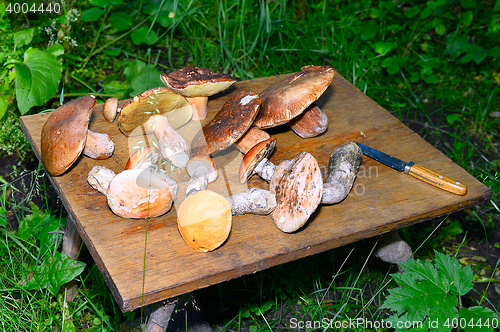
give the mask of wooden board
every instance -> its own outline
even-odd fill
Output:
[[[285,125],[267,131],[277,138],[277,148],[270,160],[277,164],[283,160],[292,158],[301,151],[307,151],[316,157],[325,176],[330,152],[341,143],[356,140],[405,160],[410,160],[460,181],[468,186],[468,195],[458,196],[438,189],[365,157],[351,194],[340,204],[320,207],[301,230],[292,234],[282,233],[274,224],[270,216],[234,216],[230,237],[222,247],[210,253],[198,253],[185,244],[177,229],[175,207],[166,215],[148,220],[132,220],[119,218],[110,211],[105,198],[87,184],[87,174],[94,165],[103,165],[118,173],[123,169],[129,156],[129,146],[137,145],[120,133],[116,123],[109,123],[102,117],[102,104],[95,107],[90,126],[93,131],[110,133],[117,145],[113,158],[98,161],[82,156],[66,174],[51,179],[69,213],[75,220],[80,234],[105,278],[117,302],[124,312],[190,291],[331,249],[485,202],[492,196],[489,189],[352,85],[337,72],[331,85],[317,103],[329,117],[329,127],[326,133],[314,138],[301,139]],[[242,156],[235,150],[231,150],[215,158],[220,168],[218,181],[209,185],[210,189],[225,195],[245,190],[248,186],[237,184],[237,172]],[[210,99],[208,116],[204,123],[211,119],[227,99],[239,89],[259,92],[287,75],[278,76],[239,82],[227,92]],[[40,159],[40,131],[49,113],[21,117],[21,126],[36,154]],[[176,206],[182,202],[188,177],[184,171],[172,170],[172,175],[179,183],[180,188]],[[200,125],[191,123],[178,130],[189,142]],[[268,188],[268,184],[254,176],[247,185]]]

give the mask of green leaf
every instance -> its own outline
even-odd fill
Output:
[[[449,255],[442,254],[434,250],[436,256],[436,260],[435,267],[439,270],[440,274],[445,276],[450,283],[451,289],[451,294],[463,296],[468,293],[473,287],[473,272],[469,266],[461,267],[460,263],[456,259],[452,259]]]
[[[460,21],[466,26],[469,27],[471,25],[473,18],[473,12],[469,10],[469,11],[464,12]]]
[[[165,1],[163,0],[149,0],[147,5],[143,9],[143,13],[150,15],[150,21],[159,24],[163,27],[167,27],[172,25],[173,21],[175,8],[174,7],[174,2],[170,0]],[[161,10],[159,10],[161,5]]]
[[[8,108],[9,101],[3,97],[9,97],[7,96],[1,96],[0,99],[0,121],[6,113],[6,112]]]
[[[38,290],[42,288],[48,289],[52,295],[56,295],[62,285],[72,280],[82,273],[86,265],[85,263],[71,259],[66,255],[56,251],[53,256],[47,254],[43,263],[37,267],[30,278],[24,285],[24,287],[30,290]]]
[[[467,63],[473,60],[478,64],[479,64],[485,59],[488,54],[489,50],[487,49],[483,49],[478,47],[477,49],[470,52],[466,54],[461,58],[458,60],[463,63]]]
[[[13,37],[14,41],[15,48],[22,46],[27,45],[32,41],[34,28],[30,28],[20,31],[16,32]]]
[[[96,21],[104,14],[106,10],[97,7],[93,7],[89,9],[88,9],[81,13],[81,18],[84,22],[95,21]]]
[[[461,6],[464,8],[472,8],[476,6],[476,0],[460,0]]]
[[[446,39],[446,46],[445,53],[450,55],[451,57],[455,59],[463,53],[470,47],[470,43],[468,41],[468,36],[466,35],[460,34],[449,34]]]
[[[52,54],[57,57],[64,54],[64,47],[59,43],[55,43],[47,47],[47,52],[51,53]]]
[[[393,75],[400,72],[401,68],[401,66],[403,63],[403,59],[398,57],[386,57],[382,63],[382,67],[386,69],[390,75]]]
[[[108,6],[109,4],[109,0],[91,0],[91,4],[95,6],[104,7]]]
[[[496,11],[500,11],[500,0],[497,0],[494,7],[493,11],[496,12]]]
[[[478,331],[493,332],[494,328],[498,327],[498,322],[500,321],[500,317],[491,310],[491,309],[478,306],[467,308],[461,308],[459,311],[459,322],[461,321],[465,324],[460,327],[463,327],[466,332]]]
[[[441,23],[435,27],[435,30],[437,34],[443,36],[446,32],[446,26],[442,23]]]
[[[155,31],[145,27],[141,27],[131,33],[131,37],[134,44],[138,45],[142,43],[146,43],[147,45],[151,45],[157,42],[158,41],[158,37]]]
[[[116,12],[112,14],[111,13],[110,19],[109,17],[110,22],[117,31],[122,31],[130,29],[132,25],[132,18],[130,14],[126,12]]]
[[[375,20],[371,20],[361,26],[361,39],[364,40],[369,40],[375,37],[375,36],[377,32],[377,27],[376,22]]]
[[[121,50],[117,48],[109,48],[104,51],[104,54],[111,56],[116,56],[120,54]]]
[[[131,97],[137,95],[141,93],[147,89],[160,86],[164,86],[160,79],[160,73],[158,69],[154,66],[150,64],[146,64],[139,60],[134,60],[125,68],[124,72],[129,82],[129,86],[133,88],[130,94]]]
[[[373,47],[376,53],[384,55],[385,54],[391,51],[396,45],[396,43],[388,42],[376,42]]]
[[[47,102],[57,90],[62,74],[62,66],[55,56],[48,52],[37,49],[28,49],[24,54],[24,59],[23,63],[14,63],[16,74],[16,97],[19,109],[22,115],[26,114],[30,108],[37,105],[41,105]]]
[[[420,7],[418,6],[414,6],[404,12],[404,15],[408,18],[412,18],[417,15],[420,11]]]
[[[433,14],[434,10],[429,7],[425,7],[420,13],[420,18],[424,20],[425,19],[429,17]]]

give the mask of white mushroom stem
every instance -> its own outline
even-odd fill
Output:
[[[191,177],[188,183],[186,188],[186,192],[185,196],[187,197],[199,191],[207,189],[209,180],[209,170],[208,168],[203,166],[199,166],[195,171]]]
[[[339,169],[334,172],[332,172],[324,183],[323,188],[322,204],[335,204],[343,200],[349,193],[352,187],[355,177],[356,176],[347,178],[345,176],[351,172],[351,166],[344,163],[340,165]]]
[[[276,170],[277,166],[266,158],[262,158],[264,159],[255,167],[254,172],[254,173],[258,175],[264,180],[268,183],[270,181],[272,176]]]
[[[116,174],[111,170],[103,166],[94,166],[89,173],[87,178],[88,182],[91,186],[93,188],[97,190],[104,195],[107,196],[107,192],[110,182],[114,178]]]
[[[190,156],[189,145],[181,135],[177,133],[169,123],[167,117],[160,115],[154,115],[149,118],[148,123],[159,143],[160,147],[159,147],[162,157],[174,166],[178,167],[185,168]]]
[[[192,119],[196,121],[200,121],[206,118],[208,109],[208,97],[186,97],[186,99],[192,107],[193,111],[192,115]]]
[[[255,214],[262,215],[266,215],[272,212],[276,207],[276,199],[274,194],[270,191],[259,188],[251,188],[243,192],[235,194],[226,198],[230,204],[231,208],[232,215]]]
[[[104,133],[96,133],[88,129],[87,134],[85,146],[83,152],[83,154],[93,159],[105,159],[111,157],[114,151],[115,146],[113,141],[110,136]]]

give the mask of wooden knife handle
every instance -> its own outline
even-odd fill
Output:
[[[412,165],[408,173],[410,175],[427,183],[439,188],[450,192],[459,195],[465,195],[467,192],[467,187],[463,184],[459,182],[441,174],[429,169],[422,166],[416,165]]]

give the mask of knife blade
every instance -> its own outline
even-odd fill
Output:
[[[417,165],[412,162],[406,162],[358,142],[356,142],[357,144],[365,155],[386,165],[396,170],[412,176],[436,187],[458,195],[465,195],[467,192],[467,187],[462,183],[425,167]]]

